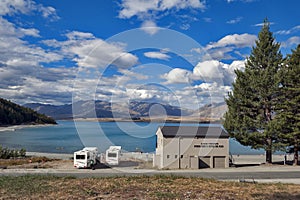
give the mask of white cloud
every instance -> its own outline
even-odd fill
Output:
[[[119,14],[119,18],[130,18],[136,15],[146,14],[149,10],[156,10],[158,6],[158,0],[149,1],[145,0],[123,0],[121,6],[122,9],[121,10]]]
[[[226,86],[218,84],[220,83],[214,82],[210,82],[212,83],[202,83],[198,85],[196,85],[192,88],[195,92],[197,96],[202,97],[203,104],[206,105],[212,103],[217,103],[224,102],[224,96],[225,98],[230,90],[231,92],[231,86]]]
[[[237,18],[230,20],[225,23],[229,24],[235,24],[240,22],[243,18],[241,17],[237,17]]]
[[[46,7],[41,4],[37,4],[32,0],[1,0],[0,7],[0,14],[1,16],[18,14],[19,13],[24,14],[28,14],[32,12],[37,12],[41,13],[44,18],[48,18],[52,20],[56,20],[59,19],[59,18],[56,12],[55,8],[51,7],[50,6]]]
[[[180,28],[183,30],[188,30],[190,28],[190,24],[182,24],[181,26],[180,24]]]
[[[33,1],[29,0],[2,0],[0,4],[0,15],[11,15],[19,12],[25,14],[31,11],[35,5],[35,4]]]
[[[125,49],[126,45],[119,43],[109,43],[99,38],[97,38],[90,33],[78,32],[79,31],[74,31],[66,34],[68,40],[64,41],[55,41],[57,40],[44,41],[44,43],[53,47],[60,48],[63,53],[71,58],[76,62],[78,66],[83,67],[91,67],[95,68],[99,67],[102,68],[106,67],[111,64],[115,65],[120,68],[127,68],[132,66],[138,62],[138,58],[134,55],[130,53],[127,53]]]
[[[165,11],[173,9],[178,10],[190,8],[199,9],[203,10],[204,8],[205,10],[205,5],[202,1],[198,0],[155,0],[151,1],[147,0],[122,0],[121,6],[121,10],[119,14],[119,18],[125,18],[123,19],[130,18],[136,16],[140,18],[140,19],[144,19],[150,16],[151,16],[151,12]]]
[[[165,84],[176,84],[181,83],[186,84],[190,83],[192,77],[192,72],[189,71],[184,69],[179,68],[175,68],[173,69],[167,73],[166,73],[161,77],[167,80]]]
[[[254,45],[255,43],[256,37],[257,39],[256,35],[253,35],[245,33],[246,34],[238,34],[228,35],[224,37],[218,41],[217,42],[213,42],[207,45],[205,49],[210,49],[222,47],[232,46],[240,48],[246,47],[250,47]]]
[[[36,37],[40,37],[39,32],[39,30],[33,28],[27,29],[21,28],[19,29],[24,35],[29,36]]]
[[[164,60],[168,60],[170,57],[170,56],[164,53],[160,52],[145,52],[144,55],[145,56],[149,58],[158,59]]]
[[[259,23],[252,26],[260,27],[264,26],[264,23]],[[276,24],[273,22],[269,22],[270,25]]]
[[[234,61],[229,65],[216,60],[211,60],[209,61],[199,62],[194,68],[193,73],[194,79],[204,80],[206,82],[217,82],[222,85],[225,85],[230,86],[234,80],[235,79],[235,75],[234,70],[236,69],[240,70],[244,70],[245,65],[245,61]]]
[[[222,69],[224,65],[224,64],[216,60],[213,60],[209,61],[199,62],[195,67],[193,71],[194,75],[199,76],[200,76],[202,80],[206,80],[219,79],[224,77]]]
[[[294,33],[298,31],[300,31],[300,25],[296,25],[298,26],[295,26],[292,28],[288,30],[282,30],[275,32],[275,34],[284,35],[288,35]]]
[[[153,35],[158,32],[158,28],[155,21],[161,18],[174,13],[180,10],[187,9],[199,10],[203,11],[206,8],[205,1],[199,0],[141,0],[122,0],[120,5],[120,9],[118,17],[124,19],[129,19],[133,17],[137,17],[137,19],[143,22],[141,27],[147,34]],[[187,14],[183,16],[179,16],[185,18],[184,22],[180,26],[180,28],[185,30],[189,29],[189,21],[194,21],[199,19],[189,16],[186,19]],[[174,15],[177,17],[179,15]]]
[[[58,54],[53,52],[49,52],[35,45],[28,44],[26,41],[22,40],[23,37],[28,36],[39,37],[39,31],[35,29],[27,29],[16,27],[15,25],[0,17],[0,48],[6,50],[1,53],[0,58],[0,63],[7,65],[20,66],[26,67],[33,66],[38,66],[42,61],[47,63],[57,61],[63,58]]]
[[[151,35],[152,35],[156,34],[159,30],[159,26],[158,28],[156,24],[154,21],[150,20],[147,20],[143,22],[141,26],[141,29],[145,32]]]
[[[215,60],[232,59],[236,59],[229,53],[233,53],[238,55],[239,56],[241,55],[238,50],[238,49],[243,48],[250,47],[254,45],[257,38],[255,35],[253,35],[245,33],[246,34],[238,34],[228,35],[222,38],[218,41],[216,42],[212,42],[205,46],[204,50],[208,51],[205,54],[202,59],[204,60],[217,59]]]
[[[284,47],[291,47],[292,45],[296,45],[300,44],[300,37],[298,36],[292,36],[294,37],[290,37],[287,41],[281,43],[281,46]]]

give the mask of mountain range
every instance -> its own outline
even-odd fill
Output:
[[[84,118],[103,118],[126,119],[155,118],[162,118],[171,117],[175,118],[182,117],[180,118],[199,120],[199,118],[203,120],[213,121],[220,120],[227,109],[226,103],[215,103],[207,105],[195,110],[181,108],[177,106],[173,106],[168,104],[144,102],[133,101],[128,103],[117,103],[111,104],[110,102],[97,100],[95,101],[79,101],[73,104],[57,105],[34,103],[30,103],[23,105],[38,112],[54,118],[58,120],[61,119]]]

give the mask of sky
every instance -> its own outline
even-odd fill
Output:
[[[300,43],[300,2],[296,0],[130,0],[51,1],[39,0],[0,0],[0,96],[20,104],[31,103],[42,103],[60,105],[82,100],[97,100],[127,103],[131,101],[160,102],[191,109],[195,109],[207,104],[224,102],[224,98],[231,90],[235,76],[234,69],[243,70],[245,61],[255,43],[263,22],[267,18],[275,38],[281,45],[280,51],[285,56]]]

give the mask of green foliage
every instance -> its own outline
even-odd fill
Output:
[[[12,158],[25,157],[26,155],[26,150],[22,148],[21,150],[13,149],[3,148],[1,145],[0,147],[0,159],[7,159]]]
[[[29,108],[23,107],[21,106],[1,98],[0,99],[0,126],[12,125],[29,124],[56,124],[55,120],[45,115],[37,113],[37,112]]]
[[[252,49],[251,55],[247,60],[245,64],[245,71],[235,71],[237,77],[235,83],[233,83],[233,90],[225,101],[228,106],[228,110],[225,114],[224,126],[231,136],[236,138],[241,144],[250,146],[253,148],[264,148],[267,152],[267,161],[271,162],[271,151],[279,149],[283,146],[278,139],[278,132],[273,130],[273,124],[275,123],[273,115],[277,112],[278,96],[278,88],[280,80],[278,73],[283,62],[281,53],[279,52],[280,44],[275,42],[272,32],[270,32],[269,22],[266,19],[256,41],[256,45]]]
[[[292,50],[292,54],[288,55],[282,68],[280,72],[281,76],[281,87],[279,88],[280,94],[279,98],[280,102],[278,106],[279,110],[277,113],[276,117],[278,124],[274,125],[275,129],[281,133],[281,138],[282,142],[286,143],[287,145],[294,146],[296,155],[295,156],[295,165],[298,159],[297,149],[299,149],[300,131],[300,44],[298,47],[294,50]]]

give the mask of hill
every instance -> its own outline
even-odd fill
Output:
[[[0,126],[16,125],[33,124],[56,124],[55,120],[43,114],[40,114],[33,110],[29,108],[24,107],[7,100],[0,98]]]
[[[223,115],[227,108],[224,103],[207,105],[199,109],[195,110],[190,110],[166,104],[150,102],[143,102],[133,101],[128,104],[124,103],[125,104],[118,103],[113,105],[109,102],[97,100],[96,102],[90,101],[80,101],[73,104],[67,104],[58,106],[46,104],[32,103],[23,105],[41,113],[42,113],[52,117],[55,119],[61,119],[84,118],[122,118],[124,119],[135,118],[160,117],[166,116],[171,117],[183,117],[194,120],[199,120],[199,116],[204,119],[214,119],[211,121],[219,120]],[[73,110],[75,111],[73,114]]]
[[[113,105],[109,102],[97,100],[96,102],[90,101],[80,101],[73,104],[67,104],[58,106],[46,104],[33,103],[25,104],[24,106],[57,119],[85,118],[134,118],[154,116],[160,116],[164,114],[168,116],[175,116],[188,115],[193,112],[187,110],[183,110],[178,107],[165,104],[157,103],[141,102],[133,101],[128,104],[117,103]]]

